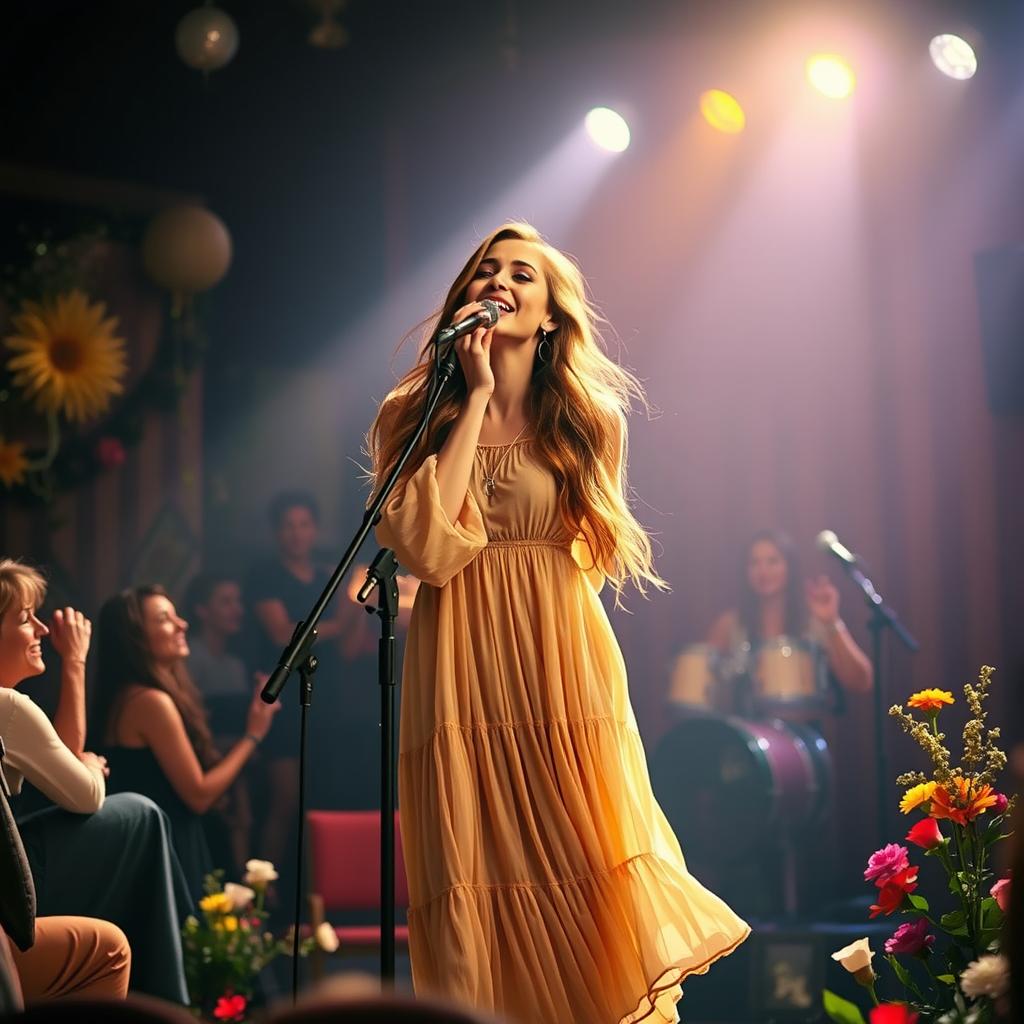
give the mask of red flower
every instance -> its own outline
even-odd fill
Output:
[[[877,1006],[871,1010],[869,1016],[870,1024],[917,1024],[919,1014],[910,1010],[906,1004],[900,1003],[891,1003]]]
[[[213,1015],[217,1020],[230,1021],[239,1021],[243,1019],[247,1006],[247,1001],[244,996],[235,994],[223,996],[219,999],[213,1011]]]
[[[917,887],[918,867],[910,866],[885,882],[879,891],[878,903],[871,906],[870,918],[874,918],[880,914],[890,915],[900,907],[906,895],[912,893]]]
[[[97,443],[95,451],[96,456],[101,465],[106,469],[116,468],[124,463],[126,459],[126,451],[121,441],[115,437],[109,436],[104,436]]]
[[[942,833],[935,819],[928,817],[921,820],[911,828],[907,835],[906,840],[926,850],[934,848],[942,844],[944,840]]]

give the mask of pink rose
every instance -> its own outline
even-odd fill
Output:
[[[999,880],[994,884],[990,890],[990,894],[995,900],[1000,909],[1004,914],[1008,912],[1010,896],[1010,889],[1011,879],[1007,877]]]
[[[867,868],[864,873],[865,880],[874,881],[877,887],[881,888],[885,883],[909,867],[908,850],[903,846],[896,844],[888,844],[870,856]]]
[[[884,947],[887,954],[921,955],[935,943],[935,936],[928,933],[929,923],[926,918],[921,918],[911,923],[906,923],[899,926],[893,936],[886,941]]]
[[[995,795],[995,803],[993,806],[994,813],[1000,814],[1004,813],[1007,809],[1009,801],[1005,794],[997,792]]]

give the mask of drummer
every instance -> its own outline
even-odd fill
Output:
[[[722,655],[723,665],[732,676],[749,675],[753,669],[758,647],[784,637],[803,640],[826,664],[829,672],[843,689],[852,693],[865,693],[871,691],[873,674],[870,661],[855,641],[839,615],[839,593],[824,574],[805,582],[800,573],[795,545],[786,534],[777,530],[763,530],[755,534],[746,547],[742,558],[736,607],[721,614],[710,628],[707,642]]]

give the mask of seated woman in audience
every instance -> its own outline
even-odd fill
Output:
[[[50,629],[37,617],[46,593],[45,580],[35,569],[16,561],[0,558],[0,736],[5,746],[4,771],[12,792],[19,793],[25,779],[56,804],[18,822],[36,887],[38,913],[45,916],[68,915],[104,919],[122,928],[134,952],[133,989],[173,1001],[187,1002],[179,934],[180,916],[189,911],[189,898],[181,871],[171,851],[167,819],[151,801],[132,793],[105,800],[107,766],[103,758],[85,750],[85,662],[90,643],[91,623],[73,608],[55,611]],[[23,681],[45,671],[42,641],[48,636],[62,660],[60,694],[54,725],[30,698],[14,689]]]
[[[36,919],[35,941],[31,948],[22,953],[13,943],[8,943],[22,1001],[26,1004],[65,998],[92,999],[123,999],[127,995],[131,972],[131,953],[128,942],[121,929],[107,921],[73,916],[50,916]],[[0,932],[0,943],[7,938]]]
[[[247,708],[242,738],[221,758],[213,743],[202,699],[185,666],[189,648],[186,638],[187,622],[179,616],[165,591],[157,585],[127,590],[105,602],[99,617],[99,667],[95,713],[112,773],[111,783],[144,792],[165,810],[171,822],[175,847],[194,897],[202,895],[203,878],[213,867],[202,818],[223,797],[268,731],[279,704],[266,705],[254,691]]]

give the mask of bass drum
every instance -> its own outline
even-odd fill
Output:
[[[823,819],[831,795],[831,759],[826,740],[812,726],[778,720],[755,722],[733,717],[705,717],[683,720],[673,726],[658,745],[651,762],[651,778],[656,797],[680,841],[687,858],[702,863],[756,859],[768,840],[792,837]]]

